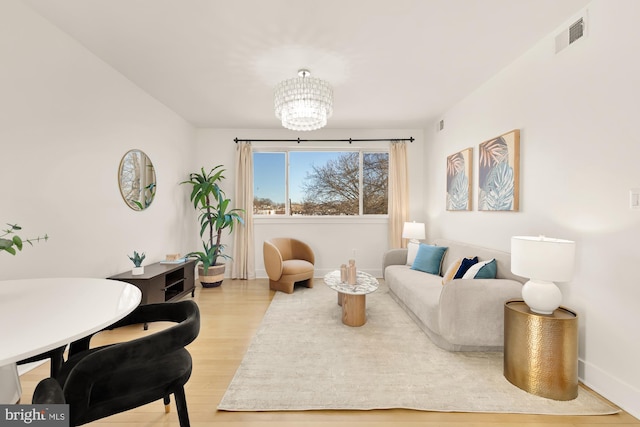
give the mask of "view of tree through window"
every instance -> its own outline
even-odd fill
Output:
[[[254,162],[254,214],[266,215],[320,216],[337,215],[376,215],[387,214],[388,178],[388,152],[351,151],[341,152],[317,151],[253,152]]]

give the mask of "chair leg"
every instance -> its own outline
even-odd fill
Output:
[[[275,281],[269,280],[270,288],[271,290],[284,292],[289,294],[293,293],[294,289],[294,283],[292,282],[285,282]]]
[[[170,411],[170,395],[166,395],[163,399],[165,408],[165,413],[169,413]]]
[[[58,374],[61,369],[64,362],[64,351],[67,346],[64,346],[54,350],[51,355],[51,364],[50,373],[52,378],[56,378]]]
[[[190,423],[188,414],[186,398],[183,386],[178,388],[174,392],[175,400],[177,409],[180,427],[190,427]]]

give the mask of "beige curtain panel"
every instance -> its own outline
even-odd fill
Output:
[[[235,207],[244,210],[243,218],[245,223],[234,228],[233,239],[233,248],[231,277],[235,279],[255,279],[255,259],[254,240],[253,217],[253,164],[251,142],[238,142],[236,152],[236,168]]]
[[[389,161],[389,230],[389,248],[400,248],[406,246],[402,238],[402,233],[404,222],[408,221],[409,199],[409,185],[406,142],[391,141]]]

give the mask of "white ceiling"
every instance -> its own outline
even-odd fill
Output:
[[[299,68],[309,68],[313,76],[328,80],[334,87],[334,113],[326,128],[421,128],[506,66],[588,4],[588,0],[202,0],[22,0],[40,14],[69,34],[140,87],[197,127],[234,128],[280,128],[273,112],[273,88],[280,80],[295,77]]]

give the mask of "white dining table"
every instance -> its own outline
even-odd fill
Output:
[[[141,300],[141,292],[137,287],[128,283],[114,280],[91,278],[38,278],[0,281],[0,404],[12,404],[19,400],[21,391],[16,362],[62,346],[98,331],[123,318],[137,307]]]

